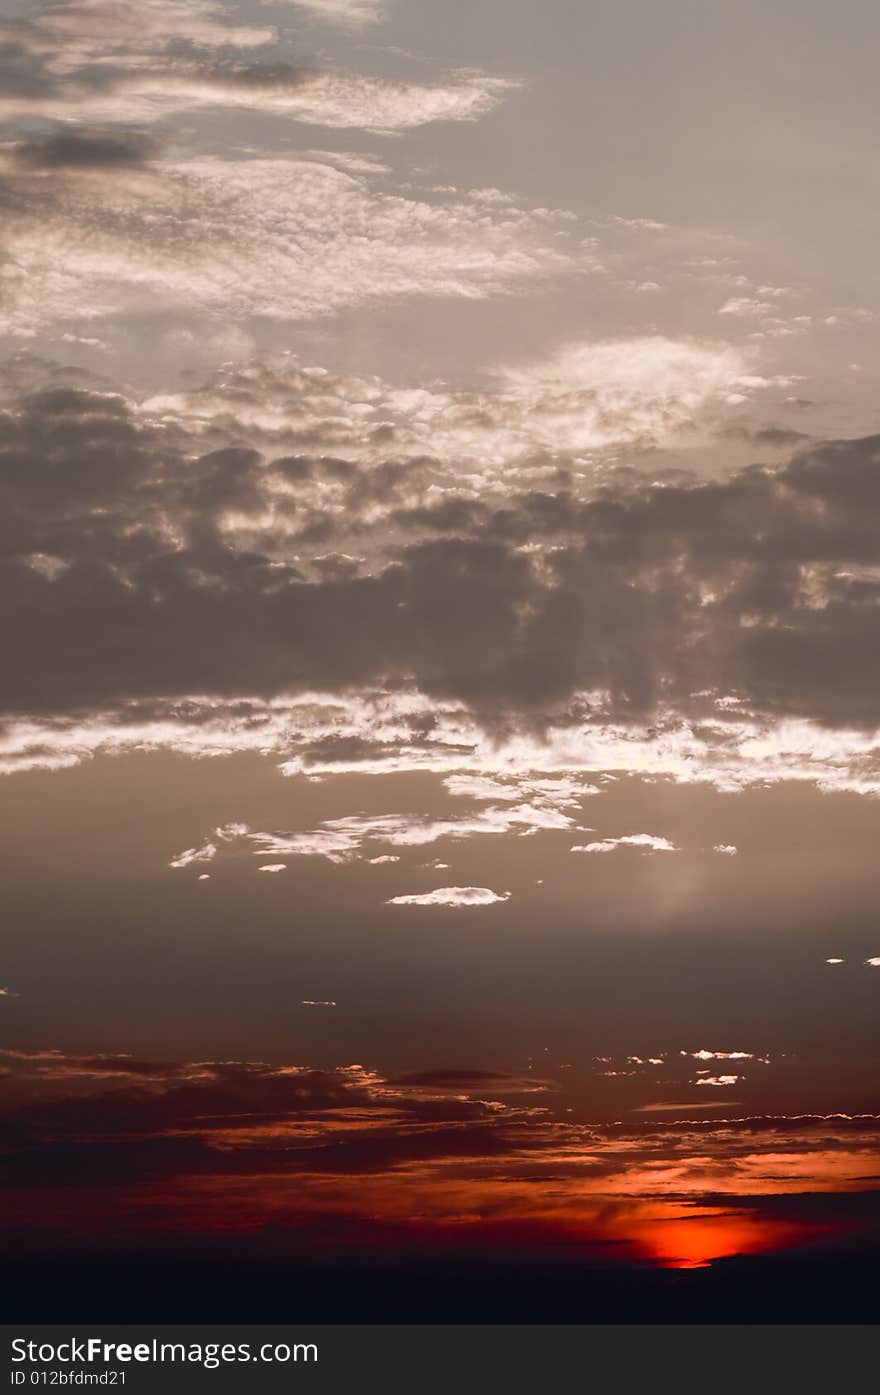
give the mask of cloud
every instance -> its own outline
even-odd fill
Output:
[[[0,1056],[13,1065],[17,1072],[44,1080],[64,1080],[81,1077],[96,1084],[117,1079],[133,1079],[163,1086],[170,1081],[206,1081],[212,1077],[213,1067],[208,1063],[171,1063],[140,1059],[128,1053],[71,1054],[55,1049],[39,1049],[27,1050],[1,1049]]]
[[[616,771],[686,783],[705,783],[728,792],[783,779],[807,782],[820,788],[872,795],[880,792],[880,741],[851,730],[833,735],[813,724],[779,724],[770,719],[719,723],[700,733],[673,711],[665,711],[652,726],[607,721],[604,703],[585,696],[582,717],[574,723],[549,724],[540,732],[518,727],[512,715],[510,738],[502,740],[459,705],[440,704],[424,695],[361,690],[342,703],[332,692],[274,700],[241,697],[139,700],[97,710],[8,718],[0,737],[0,774],[32,769],[63,770],[93,757],[167,749],[188,757],[217,758],[248,750],[278,759],[283,774],[308,776],[419,771],[441,775],[464,768],[489,775],[519,771],[526,776],[541,766],[581,771],[588,785],[601,772]],[[299,845],[298,851],[348,856],[355,850],[354,830]],[[517,831],[499,816],[476,831]],[[413,739],[413,720],[423,721],[432,736]],[[469,833],[467,821],[441,835]],[[344,747],[339,740],[340,729],[352,732]],[[418,827],[418,817],[411,815],[404,828]]]
[[[240,319],[262,316],[279,321],[332,314],[344,307],[419,294],[471,298],[511,292],[541,279],[574,272],[584,263],[566,245],[560,219],[552,213],[508,206],[496,213],[466,195],[427,200],[388,193],[376,187],[370,174],[353,174],[324,161],[280,156],[239,159],[202,156],[178,163],[158,159],[139,169],[116,168],[112,181],[98,165],[78,167],[75,178],[47,179],[20,167],[7,202],[3,242],[9,262],[5,275],[7,329],[26,336],[54,327],[95,322],[107,316],[171,311],[185,303],[190,314]]]
[[[182,868],[212,860],[217,855],[217,846],[210,841],[198,848],[190,848],[185,850],[171,859],[168,865],[173,868]]]
[[[378,22],[385,17],[385,5],[383,0],[289,0],[295,7],[312,13],[318,18],[332,24],[337,24],[346,27],[358,27]]]
[[[751,1060],[755,1059],[754,1053],[739,1051],[722,1051],[702,1049],[689,1053],[693,1059],[705,1061],[712,1060]]]
[[[669,1113],[686,1113],[690,1111],[697,1112],[709,1109],[724,1109],[736,1106],[739,1102],[727,1099],[715,1103],[702,1101],[698,1103],[688,1102],[657,1102],[639,1106],[630,1112],[636,1114]]]
[[[150,139],[137,133],[112,131],[106,132],[73,129],[19,142],[13,149],[14,159],[22,165],[39,170],[114,169],[142,166],[156,153],[157,147]]]
[[[510,896],[509,892],[499,894],[489,888],[477,887],[443,887],[426,893],[399,895],[391,898],[385,903],[391,905],[405,905],[463,907],[487,906],[506,901]]]
[[[259,872],[274,873],[279,873],[287,870],[287,865],[283,863],[277,863],[275,864],[263,864],[258,869]]]
[[[618,341],[578,341],[515,367],[500,362],[492,367],[483,390],[453,390],[438,383],[417,388],[392,385],[375,378],[347,377],[302,365],[290,356],[229,369],[199,390],[149,399],[145,409],[189,423],[192,429],[223,423],[266,451],[309,458],[324,451],[364,465],[418,460],[419,470],[397,470],[403,497],[393,500],[410,530],[460,533],[492,519],[468,501],[494,501],[499,509],[510,501],[510,463],[521,464],[523,489],[531,489],[532,508],[548,510],[531,525],[565,532],[575,521],[567,512],[564,497],[553,512],[552,494],[540,494],[540,483],[559,494],[558,464],[583,464],[582,455],[628,444],[661,445],[692,429],[701,416],[716,414],[727,400],[760,391],[773,383],[748,371],[749,359],[739,351],[714,343],[678,341],[656,336]],[[302,476],[302,489],[329,489],[318,463]],[[560,261],[563,243],[557,243],[556,270],[575,270],[575,263]],[[512,230],[523,215],[509,208],[506,226]]]
[[[449,1094],[463,1098],[481,1098],[487,1095],[494,1099],[508,1095],[517,1095],[527,1093],[543,1093],[557,1088],[552,1082],[538,1079],[534,1075],[513,1076],[500,1072],[469,1069],[432,1069],[413,1072],[396,1077],[390,1082],[392,1086],[412,1092],[414,1096],[429,1099]]]
[[[872,957],[865,960],[865,965],[873,967],[880,967],[880,956],[875,956],[877,957]]]
[[[709,1075],[696,1078],[693,1082],[694,1085],[713,1087],[726,1087],[734,1085],[742,1078],[738,1075],[734,1074],[724,1074],[716,1076]]]
[[[811,445],[777,468],[752,468],[712,482],[616,477],[535,489],[527,467],[504,478],[427,458],[421,393],[407,402],[385,384],[284,367],[234,367],[201,398],[141,404],[107,388],[31,385],[44,371],[26,357],[11,364],[0,430],[0,499],[2,503],[0,637],[8,660],[0,684],[0,758],[6,768],[61,768],[97,751],[169,747],[209,755],[251,749],[277,754],[288,774],[416,769],[498,782],[503,791],[478,821],[482,831],[565,828],[572,814],[535,779],[624,769],[737,788],[756,780],[808,779],[823,787],[871,793],[880,788],[880,739],[871,698],[880,569],[876,438]],[[345,825],[321,829],[324,845],[347,854],[366,829]],[[414,434],[383,434],[381,404],[393,401]],[[410,827],[389,829],[392,839],[427,841],[446,833]],[[515,800],[503,787],[505,770],[522,782]],[[358,415],[370,458],[358,457]]]
[[[519,780],[490,780],[458,775],[446,781],[452,796],[485,802],[486,806],[444,818],[405,813],[348,815],[324,821],[315,828],[296,832],[253,830],[242,823],[215,828],[202,845],[177,855],[169,865],[184,866],[215,857],[220,844],[228,848],[242,841],[253,855],[321,856],[339,864],[361,856],[377,841],[400,847],[422,847],[444,839],[461,841],[478,836],[529,836],[537,833],[568,830],[575,817],[567,811],[578,807],[583,798],[598,793],[595,787],[568,777],[541,779],[527,776]],[[382,854],[364,858],[371,866],[400,862],[399,854]],[[279,863],[261,867],[260,871],[282,871],[287,864]],[[437,859],[430,865],[445,869],[449,865]],[[486,803],[494,798],[508,803]],[[526,797],[530,802],[514,803]]]
[[[467,798],[485,802],[516,802],[527,800],[531,804],[548,810],[579,807],[584,798],[601,792],[599,787],[585,782],[581,776],[549,775],[543,776],[531,774],[505,778],[459,773],[447,776],[443,783],[451,796],[459,798]]]
[[[631,231],[644,232],[644,231],[655,232],[665,231],[669,228],[668,224],[649,217],[632,217],[614,216],[609,220],[612,225]]]
[[[825,962],[830,965],[836,965],[841,964],[845,962],[845,958],[836,957],[826,958]]]
[[[207,108],[240,107],[331,127],[351,127],[387,134],[438,120],[474,120],[488,112],[516,83],[469,69],[452,74],[443,82],[432,84],[391,80],[335,70],[314,71],[290,60],[290,47],[273,27],[229,24],[229,10],[208,0],[188,4],[185,13],[170,0],[100,0],[66,3],[38,8],[35,20],[14,30],[13,61],[0,105],[8,120],[153,122]],[[366,4],[317,4],[312,7],[345,22],[379,16]]]
[[[12,27],[3,55],[4,81],[0,109],[9,121],[53,120],[73,128],[73,122],[151,124],[208,110],[245,109],[327,127],[354,128],[385,136],[435,121],[473,121],[490,111],[517,82],[472,70],[461,70],[431,84],[302,66],[286,34],[272,27],[235,24],[227,7],[205,0],[182,4],[169,0],[84,0],[36,7],[34,21]],[[314,5],[343,22],[369,18],[367,4]]]
[[[132,53],[165,51],[170,43],[183,43],[196,48],[252,48],[272,42],[277,33],[272,27],[228,24],[229,10],[215,0],[189,0],[184,8],[175,0],[59,0],[54,4],[38,6],[36,19],[29,31],[30,40],[38,52],[47,52],[58,61],[63,72],[76,71],[88,62],[112,55],[130,60]]]
[[[284,63],[185,66],[179,63],[152,72],[146,65],[119,70],[112,85],[64,87],[56,98],[39,102],[40,116],[61,121],[75,114],[88,122],[153,123],[200,110],[239,108],[333,129],[354,129],[385,136],[438,121],[475,121],[488,112],[517,84],[480,73],[456,73],[446,83],[428,84],[396,82],[337,71],[315,71]],[[19,115],[20,104],[8,98],[0,104],[11,115]]]
[[[391,169],[367,153],[314,151],[287,156],[290,122],[388,136],[440,121],[475,122],[518,86],[513,79],[464,68],[427,82],[306,66],[289,35],[272,27],[237,24],[226,4],[194,0],[183,9],[170,0],[60,0],[36,6],[32,21],[11,26],[0,105],[13,139],[0,153],[5,202],[2,237],[4,329],[19,337],[82,332],[84,322],[107,317],[187,311],[190,317],[304,319],[410,293],[473,297],[511,291],[534,280],[587,268],[595,260],[572,239],[564,246],[566,214],[487,199],[487,190],[392,190],[380,183]],[[255,148],[224,140],[222,158],[204,153],[217,148],[198,120],[238,109],[277,125]],[[312,8],[344,22],[379,17],[370,3],[318,4]],[[217,326],[195,324],[201,342],[209,342]],[[161,125],[161,140],[145,133]]]
[[[733,316],[739,318],[760,317],[774,311],[775,307],[772,302],[768,302],[746,297],[737,297],[728,300],[719,309],[719,314]]]
[[[718,844],[713,847],[713,851],[718,854],[729,856],[736,856],[738,853],[738,849],[736,846],[728,844]]]
[[[544,1256],[577,1240],[579,1259],[590,1253],[607,1263],[666,1264],[693,1250],[689,1222],[700,1228],[702,1263],[721,1254],[750,1253],[759,1234],[769,1248],[877,1229],[876,1164],[880,1135],[878,1116],[711,1117],[718,1105],[662,1104],[634,1111],[645,1118],[608,1124],[578,1123],[553,1117],[553,1082],[476,1068],[414,1070],[394,1080],[357,1063],[331,1071],[256,1061],[149,1061],[126,1055],[73,1055],[49,1049],[3,1053],[14,1089],[4,1113],[5,1168],[20,1234],[34,1247],[103,1242],[182,1239],[191,1247],[210,1235],[216,1263],[216,1237],[257,1237],[264,1253],[267,1232],[279,1256],[374,1252],[394,1238],[395,1254],[449,1248]],[[762,1226],[743,1230],[737,1217],[760,1217]],[[516,1100],[520,1094],[544,1096],[535,1106]],[[783,1217],[803,1228],[777,1231]],[[675,1109],[683,1118],[656,1117]],[[709,1118],[687,1118],[698,1108]]]
[[[647,834],[636,834],[615,838],[611,838],[571,847],[570,851],[576,853],[603,853],[610,852],[622,847],[632,847],[654,852],[673,852],[678,850],[674,844],[665,838]]]
[[[185,8],[174,0],[63,0],[50,4],[37,2],[29,19],[5,25],[2,55],[3,83],[0,107],[7,119],[32,126],[35,119],[68,122],[103,108],[110,118],[125,115],[126,107],[120,91],[127,81],[142,81],[151,71],[155,78],[181,64],[186,53],[192,62],[207,62],[218,53],[252,51],[278,41],[275,28],[229,24],[229,10],[213,0],[190,0]]]
[[[529,450],[542,449],[554,452],[596,450],[616,442],[659,442],[692,424],[694,419],[709,403],[735,393],[746,373],[744,359],[737,350],[721,345],[690,343],[658,336],[604,343],[582,343],[567,346],[545,361],[500,372],[500,405],[506,427],[500,443],[506,455],[517,455],[518,436],[529,433]]]

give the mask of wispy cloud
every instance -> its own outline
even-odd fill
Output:
[[[350,127],[387,134],[438,120],[474,120],[488,111],[517,83],[473,70],[459,71],[434,84],[397,81],[333,69],[317,70],[294,63],[276,27],[236,24],[228,8],[211,0],[192,0],[185,8],[166,0],[62,0],[58,4],[37,6],[33,20],[12,31],[12,57],[27,56],[28,66],[12,63],[13,80],[5,84],[0,106],[7,119],[151,123],[204,108],[228,109],[239,107],[330,127]],[[343,24],[379,18],[379,7],[366,0],[313,0],[310,10]]]
[[[7,329],[27,335],[58,322],[98,321],[103,316],[168,311],[185,302],[191,315],[224,313],[227,317],[263,316],[283,320],[331,314],[343,307],[415,295],[478,296],[510,292],[543,278],[576,271],[580,262],[555,234],[560,222],[553,214],[509,206],[497,214],[466,195],[430,201],[390,194],[372,185],[371,179],[313,159],[268,157],[239,160],[202,157],[176,164],[157,162],[124,178],[81,170],[73,184],[48,185],[38,176],[21,173],[15,205],[5,223],[3,242],[16,273],[7,272]]]
[[[473,121],[486,114],[516,85],[511,81],[482,74],[454,74],[448,82],[429,85],[382,80],[345,72],[319,71],[274,65],[192,66],[178,65],[152,72],[144,66],[119,73],[112,87],[64,88],[55,100],[45,98],[38,103],[39,115],[61,121],[75,112],[81,120],[97,123],[151,123],[198,110],[240,109],[282,116],[310,125],[361,130],[378,135],[388,135],[438,121]],[[19,114],[20,104],[0,97],[0,108],[9,116]]]
[[[543,832],[565,832],[574,822],[574,811],[583,799],[597,793],[597,787],[570,777],[540,779],[533,776],[505,780],[457,775],[446,782],[452,796],[486,804],[442,819],[411,813],[349,815],[327,820],[315,828],[295,832],[254,830],[243,824],[231,824],[215,828],[204,843],[174,856],[169,865],[182,868],[215,858],[221,846],[227,849],[242,843],[252,855],[320,856],[338,864],[361,857],[372,866],[400,862],[399,854],[368,854],[372,844],[384,843],[399,847],[420,848],[445,839],[460,841],[483,836],[528,836]],[[286,869],[286,863],[263,864],[261,871],[281,872]],[[438,860],[433,865],[439,868],[448,865]],[[502,803],[485,803],[494,799],[506,801]]]
[[[173,868],[185,868],[192,865],[210,861],[217,855],[217,845],[212,842],[207,842],[201,846],[186,849],[171,859],[168,865]]]
[[[385,17],[386,5],[383,0],[287,0],[297,9],[313,13],[318,18],[332,24],[336,24],[346,27],[359,27],[379,22]]]

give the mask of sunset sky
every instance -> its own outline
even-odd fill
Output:
[[[880,1245],[880,930],[876,914],[880,723],[880,435],[876,57],[880,11],[862,0],[667,0],[131,0],[6,0],[0,28],[2,391],[0,423],[0,772],[4,926],[0,958],[0,1078],[12,1243],[24,1256],[163,1256],[225,1244],[285,1266],[575,1259],[602,1271],[689,1270],[757,1257],[807,1255],[815,1265]]]

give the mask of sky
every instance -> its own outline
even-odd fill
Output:
[[[12,1244],[27,1257],[95,1255],[95,1283],[113,1262],[226,1245],[307,1275],[321,1263],[572,1262],[620,1277],[801,1257],[815,1268],[878,1248],[880,931],[876,919],[876,803],[880,788],[880,416],[877,405],[876,7],[865,3],[529,0],[8,0],[0,30],[0,334],[0,799],[5,921],[0,957],[0,1108],[8,1125]],[[487,1280],[476,1310],[497,1312],[498,1276]],[[550,1290],[570,1302],[570,1270]],[[50,1317],[71,1299],[60,1280]]]

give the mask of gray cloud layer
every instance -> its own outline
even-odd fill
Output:
[[[563,485],[553,493],[513,487],[507,503],[477,489],[424,496],[425,459],[391,456],[366,463],[322,453],[317,439],[307,452],[271,458],[241,443],[202,453],[183,422],[147,418],[121,395],[58,387],[11,401],[1,420],[0,493],[3,502],[2,703],[7,710],[57,710],[124,699],[197,693],[265,696],[410,681],[434,699],[460,701],[487,722],[506,712],[537,721],[562,712],[583,692],[602,692],[606,719],[646,719],[663,704],[689,713],[701,692],[733,694],[751,709],[838,725],[872,726],[876,718],[880,551],[877,438],[830,443],[800,452],[782,469],[749,468],[721,482],[611,483],[589,497]]]

